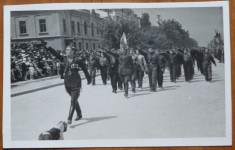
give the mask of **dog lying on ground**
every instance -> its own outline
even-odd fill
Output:
[[[63,133],[67,131],[67,123],[62,121],[60,121],[56,126],[47,131],[41,133],[39,136],[38,140],[64,140],[64,138]]]

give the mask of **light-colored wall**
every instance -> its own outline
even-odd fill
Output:
[[[12,41],[27,42],[34,41],[40,39],[40,38],[47,42],[49,47],[50,46],[55,49],[61,50],[65,50],[66,45],[65,41],[73,39],[76,43],[76,47],[79,48],[79,41],[82,45],[82,50],[86,49],[86,43],[88,43],[88,48],[89,50],[93,49],[93,43],[96,43],[96,50],[98,47],[98,40],[101,34],[97,35],[97,25],[99,20],[91,15],[88,11],[70,11],[60,10],[58,11],[41,11],[33,12],[35,11],[21,12],[13,12],[11,19],[11,35]],[[44,33],[40,33],[40,29],[39,22],[40,19],[46,19],[46,27],[47,31]],[[19,21],[26,21],[26,27],[27,33],[23,35],[20,34]],[[71,25],[71,21],[75,21],[75,34],[72,33]],[[67,20],[66,21],[66,28],[67,32],[64,34],[63,19]],[[85,21],[87,24],[87,34],[85,35],[84,29],[84,25]],[[91,23],[95,24],[94,25],[94,36],[92,36]],[[77,22],[80,22],[80,34],[78,33],[77,26]]]
[[[53,37],[57,36],[61,36],[60,32],[59,21],[58,13],[56,12],[40,12],[42,13],[36,12],[21,12],[17,14],[13,14],[15,15],[11,17],[12,22],[11,25],[11,35],[12,39],[23,39],[38,38]],[[46,21],[46,28],[47,30],[44,34],[40,33],[40,29],[39,22],[40,19],[45,19]],[[19,20],[20,21],[25,21],[26,23],[26,29],[27,33],[25,34],[20,34]]]

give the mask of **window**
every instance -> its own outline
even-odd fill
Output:
[[[77,31],[80,35],[80,24],[81,23],[77,22]]]
[[[86,43],[86,50],[88,50],[89,46],[88,48],[88,43]]]
[[[93,43],[93,50],[95,50],[95,43]]]
[[[92,30],[92,36],[94,36],[94,24],[92,22],[91,26]]]
[[[26,26],[26,22],[24,21],[19,21],[20,33],[20,34],[24,34],[27,33]]]
[[[97,29],[97,36],[99,33],[99,29]]]
[[[86,36],[87,34],[87,24],[88,23],[84,22],[84,30]]]
[[[46,20],[45,19],[41,19],[39,20],[40,32],[46,32]]]
[[[63,30],[65,34],[67,31],[66,25],[66,21],[67,20],[63,19]]]
[[[79,42],[79,50],[83,49],[82,48],[81,42]]]
[[[74,21],[71,21],[71,29],[73,34],[75,34],[75,25]]]

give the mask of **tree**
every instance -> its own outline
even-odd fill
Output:
[[[151,27],[151,23],[149,19],[149,14],[147,13],[142,13],[142,15],[140,19],[140,26],[143,28]]]
[[[113,48],[118,49],[120,48],[120,40],[123,33],[125,33],[127,38],[128,44],[131,45],[133,44],[131,44],[135,38],[134,36],[137,31],[138,31],[138,27],[134,22],[130,21],[120,20],[122,21],[118,21],[108,20],[110,21],[106,22],[104,26],[103,26],[101,42],[100,43],[101,47],[106,48],[104,49],[109,49]]]
[[[134,37],[137,37],[134,41],[133,46],[142,48],[146,47],[150,47],[164,49],[170,49],[174,47],[181,47],[188,48],[197,47],[197,43],[194,39],[190,38],[189,33],[183,29],[181,24],[173,19],[168,19],[170,20],[165,20],[160,22],[159,27],[154,26],[150,28],[142,28],[138,31]]]

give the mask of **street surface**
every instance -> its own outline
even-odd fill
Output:
[[[212,66],[213,77],[212,82],[206,82],[203,75],[200,74],[195,67],[195,76],[191,83],[185,82],[182,68],[182,74],[179,80],[175,83],[170,82],[169,72],[166,70],[163,83],[164,89],[160,89],[155,93],[149,91],[147,74],[145,75],[142,89],[137,88],[136,93],[129,92],[129,98],[124,98],[124,92],[119,90],[117,94],[112,93],[110,82],[105,87],[102,83],[100,75],[96,79],[96,86],[86,85],[87,81],[83,79],[83,84],[79,100],[83,115],[83,119],[78,121],[73,121],[64,135],[65,140],[94,139],[120,139],[161,138],[186,138],[209,137],[221,137],[225,136],[225,98],[224,75],[224,64],[217,63],[217,67]],[[39,134],[53,127],[60,121],[67,121],[70,104],[70,97],[66,92],[64,86],[60,85],[51,88],[13,97],[11,101],[12,140],[37,140]],[[75,112],[73,120],[77,116]]]

